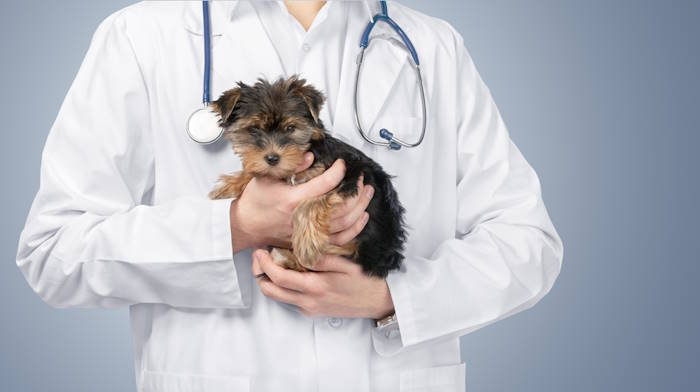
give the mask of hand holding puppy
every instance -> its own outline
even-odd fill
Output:
[[[341,182],[345,173],[345,166],[343,160],[337,160],[327,171],[306,183],[295,186],[291,186],[281,181],[269,178],[253,178],[246,186],[241,196],[232,202],[230,210],[230,219],[233,248],[235,252],[248,248],[263,246],[290,247],[292,228],[292,213],[297,204],[303,200],[324,194],[333,189]],[[365,226],[369,217],[365,210],[370,202],[373,191],[371,186],[362,184],[360,180],[358,184],[359,190],[357,196],[345,200],[343,205],[336,210],[330,224],[331,235],[330,242],[336,245],[343,245],[357,236]],[[302,164],[296,172],[302,172],[312,165],[314,159],[312,153],[306,153]]]
[[[321,316],[380,319],[394,312],[394,306],[386,280],[382,278],[368,276],[362,272],[361,266],[341,256],[329,255],[323,256],[315,266],[316,270],[303,272],[286,269],[276,264],[268,252],[258,248],[253,253],[253,275],[262,275],[256,280],[263,294],[272,299],[297,306],[302,314],[308,317]]]

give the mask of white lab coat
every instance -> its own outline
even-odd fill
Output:
[[[393,152],[365,143],[355,131],[352,98],[357,43],[369,17],[356,7],[349,16],[347,40],[332,132],[372,156],[391,174],[406,212],[409,228],[405,265],[387,278],[399,323],[399,333],[380,334],[369,319],[306,318],[294,308],[263,297],[251,275],[250,250],[232,254],[228,211],[231,200],[207,200],[218,174],[239,170],[240,164],[226,143],[204,147],[191,142],[184,131],[185,119],[200,104],[202,66],[201,3],[155,3],[136,4],[112,15],[101,24],[48,137],[42,158],[40,187],[20,239],[16,262],[32,288],[49,304],[56,307],[129,307],[134,345],[137,385],[142,392],[341,391],[464,391],[465,368],[460,358],[459,336],[530,307],[549,291],[560,269],[563,247],[543,204],[538,178],[512,141],[486,86],[481,80],[459,34],[447,23],[390,2],[390,12],[412,39],[419,52],[429,106],[426,138],[420,147]],[[248,4],[212,3],[213,43],[213,98],[239,80],[252,83],[259,75],[274,79],[282,73],[280,62]],[[420,113],[413,102],[418,93],[406,55],[381,41],[365,75],[373,93],[364,96],[361,115],[372,136],[383,126],[410,140],[420,132]],[[379,24],[377,34],[389,31]]]

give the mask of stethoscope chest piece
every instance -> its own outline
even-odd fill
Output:
[[[203,13],[204,43],[204,66],[203,89],[203,107],[196,110],[191,114],[187,120],[186,127],[186,132],[191,139],[200,144],[208,144],[213,143],[220,139],[224,131],[219,122],[220,117],[218,113],[213,110],[210,104],[210,70],[211,66],[210,39],[209,0],[202,1]]]
[[[219,114],[212,110],[211,106],[207,105],[194,111],[188,118],[186,126],[186,130],[190,138],[196,142],[202,144],[208,144],[213,143],[220,139],[224,131],[224,130],[219,124]]]

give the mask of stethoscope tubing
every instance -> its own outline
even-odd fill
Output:
[[[209,0],[202,0],[203,22],[204,50],[203,87],[203,94],[202,101],[205,106],[209,105],[211,100],[210,93],[211,56],[211,40],[210,25]]]
[[[425,136],[427,124],[427,105],[425,95],[421,70],[419,65],[413,63],[412,65],[416,72],[420,91],[422,118],[422,126],[421,133],[418,139],[414,143],[407,142],[395,136],[389,131],[384,128],[380,129],[380,136],[387,141],[370,138],[368,134],[364,131],[359,113],[358,103],[360,74],[361,74],[365,48],[363,47],[358,55],[354,89],[354,94],[353,101],[356,127],[364,140],[371,144],[378,146],[386,147],[393,150],[398,150],[402,147],[412,148],[421,144]]]
[[[425,135],[427,124],[427,106],[419,58],[416,49],[407,35],[395,21],[388,16],[388,12],[385,0],[380,0],[381,14],[375,15],[363,32],[360,42],[360,51],[356,61],[357,65],[355,78],[353,103],[354,107],[355,121],[357,129],[364,140],[371,144],[388,148],[392,150],[398,150],[402,147],[412,148],[421,144]],[[370,138],[368,134],[363,128],[359,113],[358,100],[359,102],[359,82],[361,75],[365,52],[369,46],[371,41],[370,34],[376,24],[381,21],[389,25],[400,37],[402,41],[394,40],[405,50],[410,54],[412,65],[416,73],[420,90],[422,117],[422,126],[421,133],[418,139],[413,143],[405,141],[393,135],[393,133],[384,128],[380,129],[379,135],[383,140],[378,140]]]
[[[388,16],[386,1],[380,0],[381,13],[374,16],[363,32],[360,43],[360,52],[357,58],[357,67],[355,77],[353,102],[356,126],[358,131],[364,140],[373,145],[387,147],[392,150],[398,150],[402,147],[412,148],[421,144],[425,135],[427,123],[427,106],[420,64],[417,52],[410,39],[396,22]],[[370,34],[376,24],[381,21],[388,24],[401,38],[402,48],[410,53],[411,63],[416,73],[420,90],[422,117],[422,128],[419,138],[414,142],[408,142],[394,136],[392,132],[384,128],[380,129],[379,135],[383,140],[377,140],[370,138],[363,128],[358,109],[359,84],[365,52],[371,41]],[[202,100],[204,107],[192,113],[188,119],[186,129],[191,139],[200,144],[211,144],[220,138],[223,130],[212,140],[198,140],[192,133],[190,129],[190,121],[196,113],[207,109],[211,102],[210,90],[211,68],[211,25],[209,7],[209,0],[202,0],[204,51],[203,80],[203,89]]]

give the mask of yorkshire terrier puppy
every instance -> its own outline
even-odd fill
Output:
[[[380,165],[352,146],[328,134],[318,116],[325,99],[321,92],[296,75],[286,79],[281,78],[271,83],[260,78],[253,86],[240,82],[233,88],[223,93],[212,105],[219,114],[225,137],[232,141],[234,152],[241,157],[243,170],[232,175],[224,175],[209,196],[214,199],[235,198],[241,195],[246,186],[254,177],[268,176],[283,180],[292,185],[304,183],[324,172],[337,159],[343,159],[346,167],[345,177],[339,185],[329,193],[299,203],[293,212],[292,249],[273,249],[272,254],[279,265],[301,271],[314,269],[314,264],[322,255],[327,253],[344,256],[361,265],[365,274],[385,278],[390,270],[398,269],[403,259],[402,252],[405,239],[404,212],[391,181],[391,176],[384,172]],[[359,235],[347,245],[337,246],[329,243],[329,222],[335,207],[358,192],[358,179],[364,175],[364,184],[373,185],[375,192],[367,209],[369,221]],[[302,173],[294,173],[308,150],[314,154],[314,164]]]

